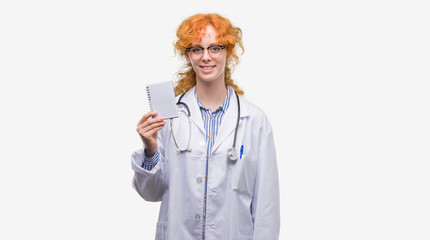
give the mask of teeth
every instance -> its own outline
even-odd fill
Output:
[[[204,69],[210,69],[214,67],[212,66],[208,67],[201,67]]]

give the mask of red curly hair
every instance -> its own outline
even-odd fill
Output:
[[[237,46],[241,48],[243,55],[244,49],[242,42],[242,32],[240,28],[233,26],[229,20],[217,14],[197,14],[184,20],[179,27],[176,33],[178,39],[174,44],[175,50],[180,56],[185,57],[187,56],[186,49],[194,42],[200,42],[203,36],[206,32],[206,26],[212,25],[218,34],[216,38],[219,43],[227,46],[227,59],[225,69],[225,85],[232,87],[238,95],[243,95],[244,93],[234,82],[231,76],[233,69],[239,62],[239,58],[235,51]],[[177,73],[179,79],[175,88],[175,94],[178,95],[187,91],[196,85],[196,75],[192,67],[191,63],[187,63],[184,67],[182,72]]]

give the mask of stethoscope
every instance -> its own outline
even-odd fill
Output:
[[[191,140],[191,113],[189,108],[187,104],[181,101],[182,97],[186,94],[184,92],[180,97],[176,104],[185,106],[187,114],[188,120],[188,125],[189,129],[188,136],[188,140],[187,147],[183,149],[180,148],[178,144],[174,134],[172,121],[170,121],[170,125],[172,130],[172,136],[174,141],[177,148],[177,152],[179,153],[186,152],[186,151],[191,152],[190,144]],[[238,111],[236,124],[233,143],[231,149],[230,147],[227,151],[227,155],[228,159],[232,161],[236,161],[238,159],[238,155],[236,150],[235,149],[236,140],[239,123],[240,117],[240,101],[238,95],[235,93],[237,101],[238,107]]]

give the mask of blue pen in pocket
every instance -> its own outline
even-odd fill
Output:
[[[240,160],[242,157],[243,153],[244,145],[242,145],[240,151]]]

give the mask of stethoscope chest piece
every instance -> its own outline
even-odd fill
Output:
[[[229,159],[229,160],[234,161],[236,161],[238,159],[238,155],[236,150],[233,148],[231,148],[227,150],[227,155]]]

